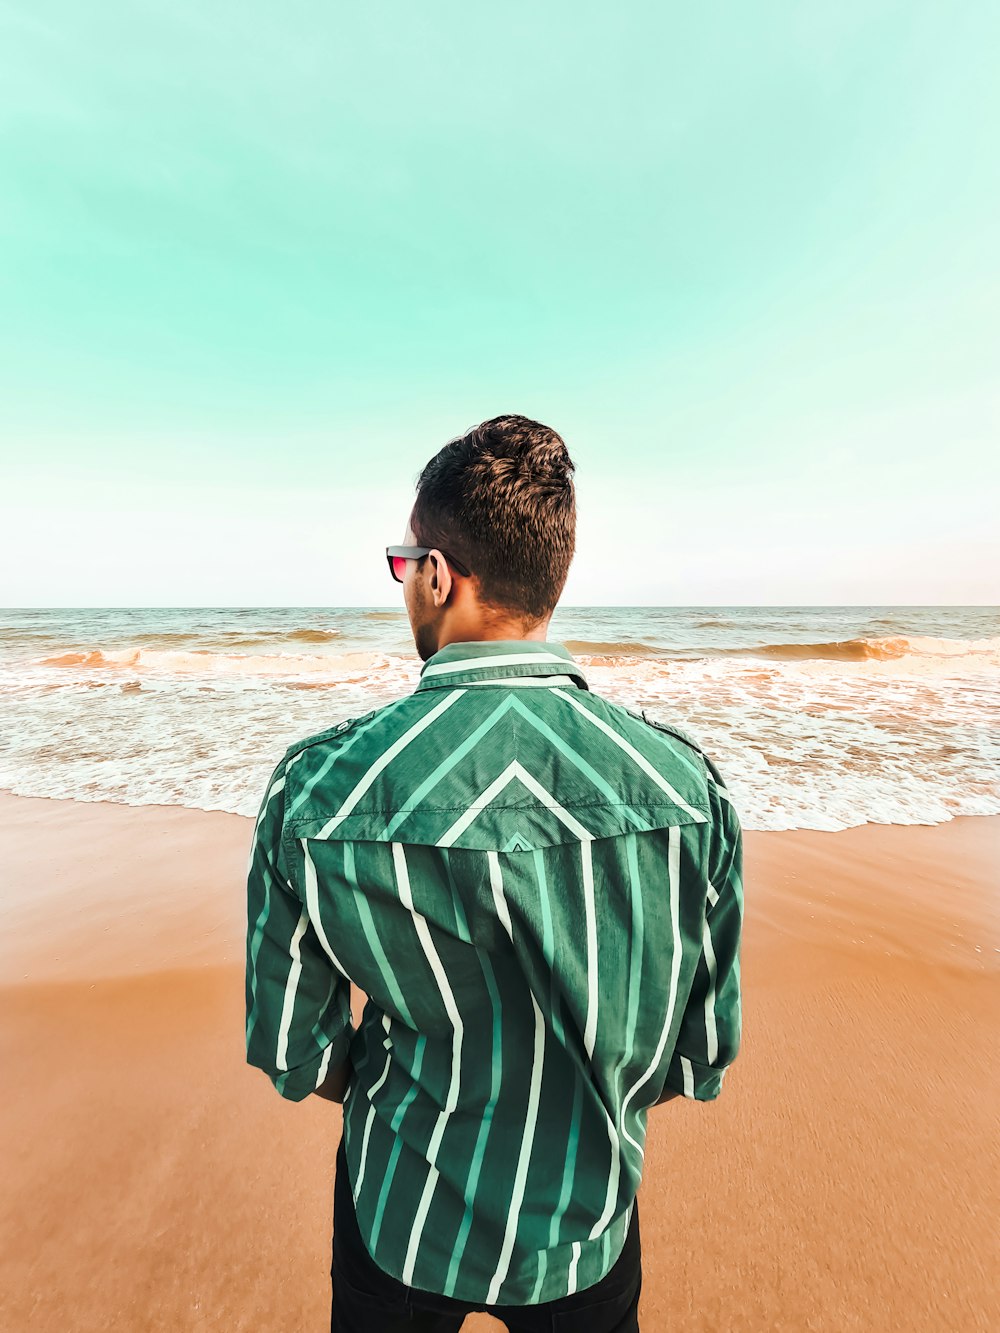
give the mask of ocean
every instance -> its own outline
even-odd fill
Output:
[[[747,829],[839,829],[864,823],[933,824],[961,815],[1000,813],[1000,607],[559,607],[547,635],[566,646],[583,669],[593,692],[682,726],[695,737],[722,771]],[[281,608],[0,609],[0,788],[18,794],[137,805],[166,804],[256,816],[267,778],[289,744],[414,689],[421,668],[403,608]]]

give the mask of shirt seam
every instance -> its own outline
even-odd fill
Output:
[[[456,673],[456,675],[446,678],[436,678],[426,681],[421,681],[415,689],[414,694],[429,689],[454,687],[460,685],[477,683],[477,676],[472,673]],[[531,673],[511,671],[501,675],[491,674],[490,683],[495,680],[503,683],[509,680],[539,675],[539,673]],[[572,673],[560,672],[544,673],[544,676],[550,676],[556,679],[569,677],[577,688],[583,689],[581,678]]]
[[[465,804],[447,807],[432,807],[425,805],[410,807],[369,808],[348,814],[342,822],[370,815],[455,813],[476,810],[481,812],[491,810],[501,813],[541,810],[550,811],[558,807],[537,803],[523,805],[479,806]],[[682,807],[673,802],[653,802],[646,800],[617,802],[574,802],[566,808],[571,810],[595,808],[617,809],[621,808],[668,809],[687,814]],[[290,831],[320,819],[328,819],[335,816],[326,813],[314,815],[297,816],[286,822],[285,829]],[[710,814],[711,810],[689,801],[689,807],[705,814]]]

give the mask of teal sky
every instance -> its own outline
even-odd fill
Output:
[[[504,411],[526,412],[561,431],[577,464],[579,543],[565,604],[998,602],[1000,235],[1000,8],[980,3],[531,4],[373,3],[36,0],[0,6],[0,425],[5,483],[0,496],[0,605],[397,604],[381,548],[401,539],[418,469],[444,442],[474,422]]]

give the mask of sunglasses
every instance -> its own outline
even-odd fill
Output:
[[[419,559],[429,554],[430,550],[439,548],[428,548],[416,546],[386,546],[386,555],[390,571],[394,580],[401,583],[405,580],[406,562],[409,559]],[[464,565],[446,552],[441,552],[458,573],[469,577],[470,571]]]

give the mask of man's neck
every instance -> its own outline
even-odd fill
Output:
[[[549,623],[545,624],[527,632],[517,625],[512,624],[502,625],[465,625],[454,630],[444,630],[439,638],[437,647],[438,651],[451,643],[497,641],[534,641],[545,642],[548,638]]]

